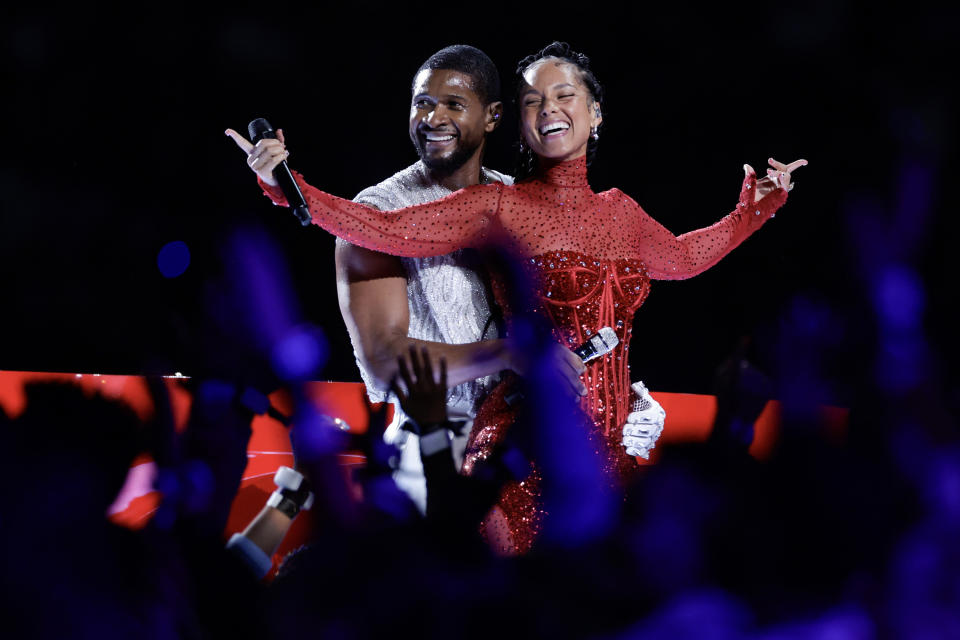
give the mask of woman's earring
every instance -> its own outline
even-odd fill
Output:
[[[591,128],[591,130],[590,137],[595,141],[599,139],[599,135],[598,128],[595,126]]]

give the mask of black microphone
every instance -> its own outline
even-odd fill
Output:
[[[273,177],[277,181],[291,208],[303,226],[309,225],[312,219],[307,205],[300,189],[293,177],[285,160],[273,169]],[[251,141],[255,144],[262,139],[276,139],[277,135],[270,123],[265,118],[258,118],[251,121],[248,126],[248,133]]]
[[[578,355],[585,364],[610,352],[617,346],[619,340],[614,330],[610,327],[603,327],[585,342],[572,350]],[[520,390],[504,397],[507,404],[513,406],[523,400],[523,395]]]

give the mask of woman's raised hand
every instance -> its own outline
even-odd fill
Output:
[[[769,158],[768,161],[771,167],[767,169],[767,177],[757,181],[757,187],[755,191],[754,202],[757,202],[774,190],[782,188],[788,191],[792,190],[793,186],[791,173],[801,166],[805,166],[809,163],[804,159],[797,160],[788,164],[784,164],[778,161],[773,158]],[[747,163],[744,168],[748,175],[755,173],[754,169]]]
[[[282,129],[277,130],[277,139],[264,138],[258,141],[255,145],[235,130],[229,128],[225,130],[225,135],[231,137],[237,145],[247,156],[247,164],[259,177],[264,183],[274,186],[278,184],[273,176],[273,169],[289,157],[289,153],[286,149]]]

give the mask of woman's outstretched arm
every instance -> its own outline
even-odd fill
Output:
[[[313,223],[355,245],[393,255],[408,257],[423,257],[443,255],[464,247],[474,247],[484,244],[498,216],[503,184],[473,185],[435,201],[394,211],[381,211],[328,194],[308,184],[298,172],[293,173],[310,210]],[[273,169],[288,157],[282,132],[278,131],[278,139],[262,139],[255,145],[234,130],[225,131],[247,155],[247,164],[256,173],[265,193],[278,205],[287,205],[286,198],[272,176]]]
[[[423,257],[443,255],[462,248],[482,246],[486,241],[498,216],[503,185],[499,183],[488,185],[473,185],[432,202],[391,211],[382,211],[328,194],[308,184],[298,172],[293,173],[310,210],[313,222],[327,231],[355,245],[393,255],[408,257]],[[261,183],[267,194],[276,204],[287,205],[283,195],[277,188]]]
[[[692,277],[712,267],[764,224],[786,202],[787,192],[790,188],[790,171],[807,163],[801,160],[789,165],[775,164],[775,168],[783,167],[784,172],[776,171],[758,183],[756,172],[748,165],[743,166],[746,174],[737,205],[732,212],[711,226],[676,236],[640,209],[641,223],[636,249],[639,258],[646,263],[649,276],[653,279],[683,279]]]

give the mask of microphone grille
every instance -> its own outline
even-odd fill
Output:
[[[275,137],[264,135],[273,132],[273,127],[265,118],[257,118],[248,123],[248,133],[250,140],[254,143],[265,137]]]
[[[619,343],[619,340],[614,330],[610,327],[604,327],[598,330],[598,334],[605,344],[611,349]]]

